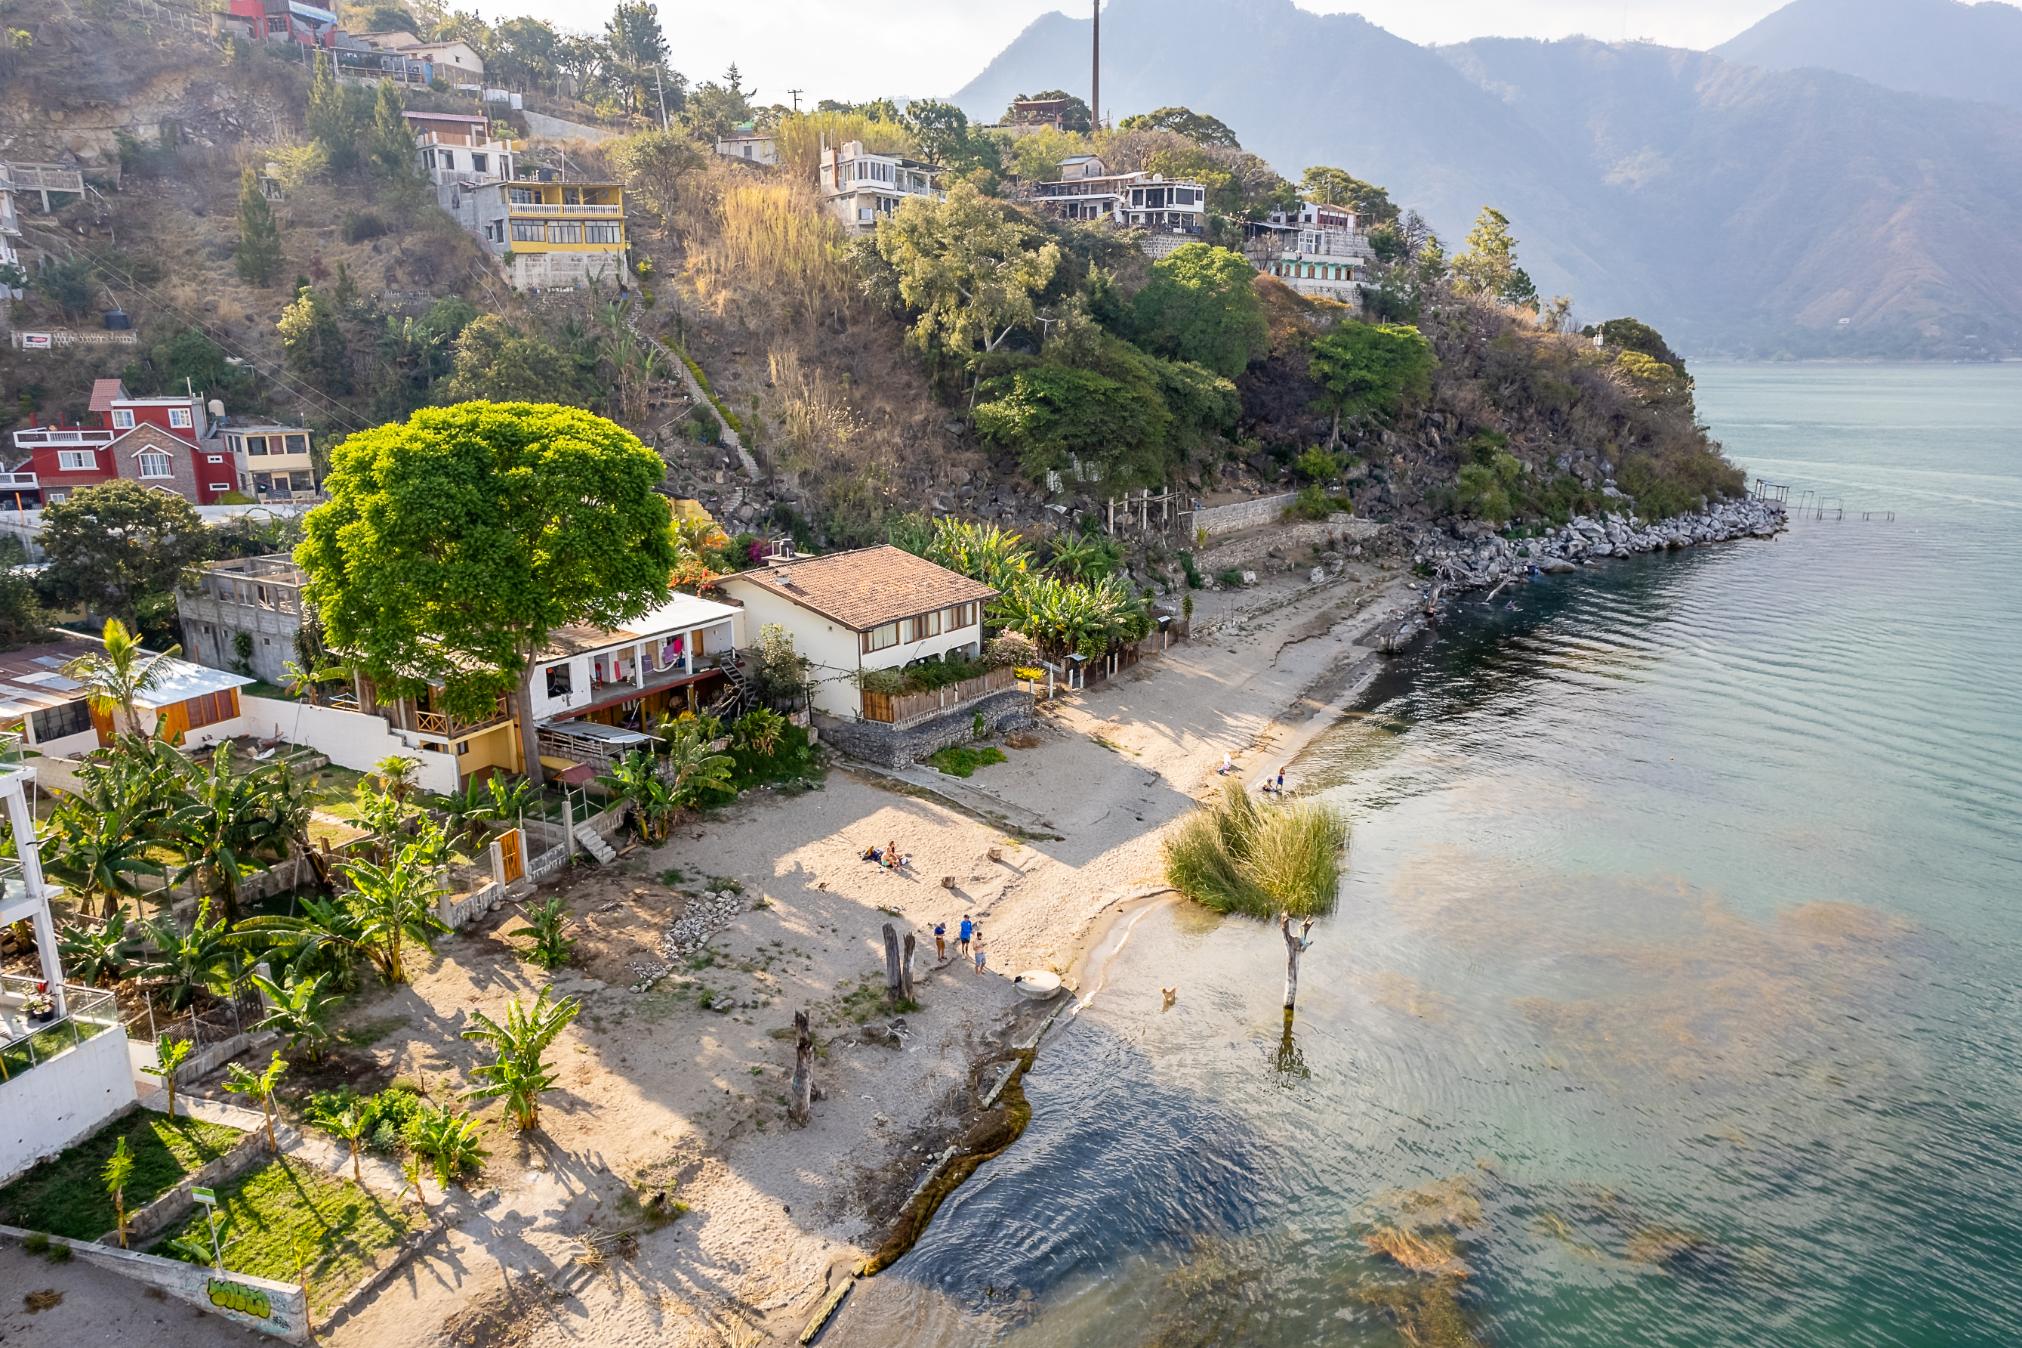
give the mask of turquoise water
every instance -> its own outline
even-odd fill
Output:
[[[831,1338],[840,1344],[1396,1344],[1407,1341],[1531,1345],[2009,1345],[2022,1343],[2022,473],[2022,367],[1702,368],[1701,413],[1750,473],[1844,504],[1846,519],[1802,519],[1783,539],[1605,565],[1458,614],[1292,768],[1293,783],[1348,810],[1356,830],[1339,914],[1316,929],[1292,1041],[1279,1032],[1282,945],[1275,931],[1170,907],[1134,928],[1101,998],[1051,1039],[1028,1083],[1034,1122],[1022,1141],[965,1185],[909,1258],[863,1289]],[[1383,1229],[1411,1231],[1465,1278],[1412,1275],[1368,1248]]]

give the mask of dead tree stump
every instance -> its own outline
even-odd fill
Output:
[[[903,940],[903,956],[901,964],[901,995],[904,1002],[911,1005],[915,1000],[913,972],[916,943],[916,935],[908,931]]]
[[[815,1047],[809,1015],[805,1010],[795,1011],[794,1022],[796,1034],[795,1065],[790,1085],[789,1106],[789,1119],[797,1125],[805,1126],[810,1118],[813,1093],[812,1071]]]
[[[902,981],[902,969],[900,941],[895,926],[888,922],[882,926],[885,955],[886,979],[888,1000],[895,1005],[901,1000]]]

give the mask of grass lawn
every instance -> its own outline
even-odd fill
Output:
[[[926,760],[944,774],[960,778],[970,778],[979,767],[1006,761],[1006,756],[1002,750],[992,746],[977,748],[965,746],[952,746],[939,750]]]
[[[335,1305],[372,1271],[382,1256],[422,1220],[388,1198],[362,1188],[349,1180],[285,1158],[272,1159],[218,1190],[218,1237],[227,1270],[292,1282],[307,1268],[311,1308],[321,1313]],[[166,1234],[154,1253],[169,1254],[166,1244],[185,1234],[206,1252],[210,1249],[209,1227],[200,1210],[186,1224]]]
[[[115,1229],[115,1206],[104,1188],[100,1172],[122,1134],[126,1137],[136,1164],[125,1195],[128,1211],[133,1213],[213,1159],[231,1149],[244,1136],[239,1130],[212,1123],[139,1109],[39,1165],[0,1190],[0,1222],[89,1241]]]

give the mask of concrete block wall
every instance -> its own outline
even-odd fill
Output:
[[[125,1033],[110,1028],[0,1085],[0,1181],[4,1181],[88,1135],[111,1118],[132,1107],[136,1098]]]
[[[940,749],[969,742],[975,737],[975,717],[981,713],[986,734],[1023,728],[1033,722],[1031,695],[1021,688],[1007,689],[898,731],[874,722],[853,722],[820,715],[815,718],[825,742],[847,756],[886,767],[902,767],[926,758]]]
[[[119,1274],[207,1312],[289,1342],[304,1343],[310,1339],[306,1291],[300,1286],[233,1272],[215,1273],[208,1267],[58,1236],[49,1236],[51,1243],[66,1245],[76,1258]],[[21,1241],[32,1233],[17,1228],[0,1225],[0,1238]]]

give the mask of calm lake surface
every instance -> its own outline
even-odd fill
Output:
[[[1802,520],[1782,540],[1607,564],[1470,609],[1389,671],[1360,707],[1292,767],[1292,785],[1336,800],[1356,829],[1339,914],[1316,928],[1292,1043],[1280,1038],[1281,942],[1274,930],[1165,907],[1134,927],[1098,1000],[1050,1039],[1027,1083],[1035,1117],[1025,1138],[957,1193],[912,1255],[861,1289],[828,1340],[847,1345],[1399,1345],[1403,1323],[1427,1343],[1514,1345],[2017,1345],[2022,1333],[2022,367],[1701,367],[1700,412],[1751,474],[1844,501],[1846,520]],[[1385,1229],[1409,1231],[1468,1270],[1465,1280],[1408,1274],[1366,1244]],[[1178,985],[1178,1006],[1162,1014],[1158,987]]]

